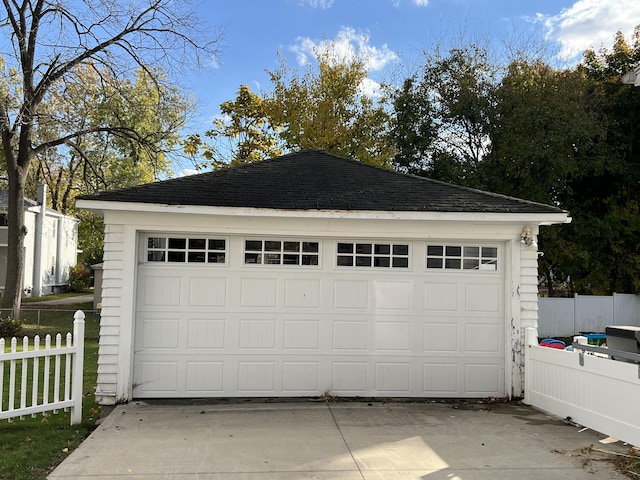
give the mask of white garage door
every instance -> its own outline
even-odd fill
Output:
[[[327,393],[340,396],[452,397],[505,396],[505,331],[504,280],[500,246],[438,243],[318,239],[263,239],[200,237],[152,234],[143,237],[140,248],[142,259],[138,271],[134,355],[134,398],[192,397],[315,396]]]

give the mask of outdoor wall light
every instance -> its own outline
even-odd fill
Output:
[[[521,234],[521,243],[526,245],[527,246],[532,246],[537,248],[537,242],[530,226],[525,226]]]

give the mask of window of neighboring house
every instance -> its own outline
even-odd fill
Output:
[[[0,226],[8,226],[8,219],[7,214],[3,213],[1,214],[0,215]]]
[[[167,236],[148,236],[146,246],[146,256],[147,262],[173,263],[194,263],[225,264],[227,257],[227,240],[223,238],[191,237]]]
[[[498,267],[498,248],[494,246],[468,245],[446,245],[439,244],[435,245],[427,245],[426,250],[426,269],[453,270],[469,270],[496,271]]]
[[[383,268],[409,268],[409,244],[399,243],[381,243],[359,242],[337,242],[337,267],[360,267]]]
[[[244,245],[244,263],[248,265],[274,265],[297,266],[319,266],[319,241],[276,240],[246,239]]]

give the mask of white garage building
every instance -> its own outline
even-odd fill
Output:
[[[568,213],[558,208],[388,171],[318,151],[303,151],[259,163],[79,198],[76,206],[103,213],[106,227],[97,398],[104,405],[140,398],[355,396],[363,397],[501,397],[522,395],[523,328],[537,326],[537,251],[535,240],[539,225],[569,222]]]

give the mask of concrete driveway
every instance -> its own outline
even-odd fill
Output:
[[[199,405],[137,402],[117,407],[90,436],[47,478],[51,480],[90,479],[168,480],[291,479],[397,480],[404,479],[446,480],[555,479],[623,479],[599,451],[589,451],[590,446],[623,453],[627,448],[619,444],[601,445],[602,435],[571,426],[518,403],[485,405],[454,403],[313,402],[263,403],[253,401]]]

